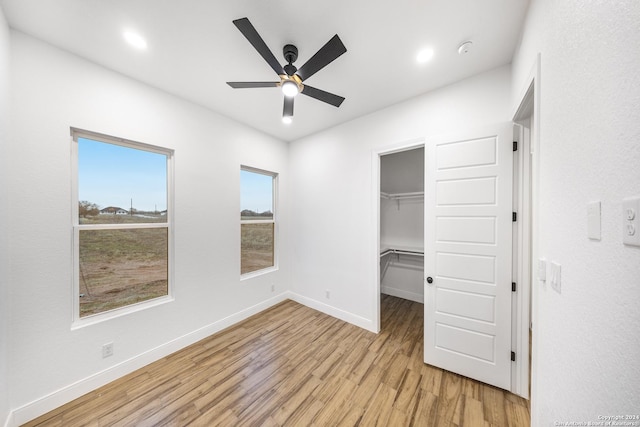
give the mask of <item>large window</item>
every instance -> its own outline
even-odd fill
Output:
[[[242,166],[241,174],[241,275],[262,271],[276,267],[276,222],[275,199],[277,175],[273,173]]]
[[[171,215],[170,172],[172,151],[97,134],[72,129],[73,149],[77,157],[77,176],[74,206],[74,246],[75,264],[74,297],[77,301],[74,316],[76,320],[98,315],[134,305],[141,306],[145,302],[169,296],[170,278]]]

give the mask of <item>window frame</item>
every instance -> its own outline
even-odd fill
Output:
[[[240,279],[241,281],[273,272],[279,270],[279,258],[278,254],[279,242],[278,235],[279,235],[278,212],[278,185],[279,173],[245,165],[240,165],[240,172],[244,171],[272,177],[272,219],[244,220],[240,217],[240,239],[242,235],[242,225],[257,224],[273,224],[273,265],[271,266],[242,274],[242,242],[240,241]],[[240,188],[242,188],[242,182],[240,182]]]
[[[71,295],[72,303],[72,309],[71,330],[94,324],[170,302],[174,300],[174,242],[174,150],[85,130],[71,127],[71,170],[72,176],[71,195],[72,205],[71,209],[72,219],[72,269],[73,282]],[[166,156],[166,179],[167,209],[165,222],[152,223],[120,224],[80,224],[79,215],[79,152],[78,141],[79,137],[103,143],[159,154]],[[81,230],[149,229],[162,228],[167,230],[167,294],[162,296],[101,312],[80,317],[80,267],[79,263],[80,247],[79,236]]]

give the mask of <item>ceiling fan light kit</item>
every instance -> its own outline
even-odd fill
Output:
[[[299,90],[298,86],[294,81],[287,79],[282,82],[281,88],[285,96],[292,97],[296,96],[299,92]]]
[[[346,48],[336,33],[326,44],[303,65],[299,69],[293,65],[298,56],[298,50],[296,46],[288,44],[283,47],[283,54],[287,64],[281,65],[247,18],[242,18],[233,21],[234,24],[272,68],[280,78],[280,82],[227,82],[233,89],[249,88],[280,87],[284,95],[283,123],[291,123],[293,115],[293,102],[296,95],[300,93],[337,107],[341,105],[345,98],[307,85],[303,82],[346,52]]]

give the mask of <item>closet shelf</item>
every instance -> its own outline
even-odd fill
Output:
[[[424,249],[416,247],[389,245],[391,246],[385,246],[381,248],[380,253],[380,257],[393,253],[394,254],[409,255],[420,256],[424,256]]]
[[[423,198],[424,196],[424,192],[418,192],[396,193],[389,193],[381,192],[380,195],[383,198],[392,200],[411,199]]]
[[[389,193],[381,192],[379,197],[390,200],[395,200],[397,205],[397,209],[400,210],[400,200],[419,199],[424,199],[424,192],[418,192],[396,193]]]
[[[380,276],[380,281],[383,280],[390,265],[399,265],[391,260],[396,257],[387,257],[387,255],[392,254],[398,255],[398,261],[399,259],[399,255],[407,255],[420,257],[424,257],[424,249],[422,248],[405,246],[395,245],[386,245],[382,247],[381,246],[380,255],[382,270]]]

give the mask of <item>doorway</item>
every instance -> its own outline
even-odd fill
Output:
[[[424,147],[417,147],[380,156],[380,208],[379,212],[380,222],[379,232],[380,238],[380,293],[422,303],[424,302],[423,275],[424,233]]]
[[[375,192],[381,194],[376,203],[377,222],[376,239],[377,327],[380,331],[380,294],[393,292],[400,297],[425,301],[425,308],[434,303],[436,293],[447,307],[429,308],[440,316],[429,328],[430,344],[440,355],[433,359],[450,360],[453,353],[459,355],[457,365],[466,368],[460,371],[453,367],[442,367],[475,379],[477,373],[487,373],[487,366],[499,364],[500,368],[489,378],[478,378],[484,382],[493,384],[528,398],[528,360],[523,360],[520,349],[518,358],[509,360],[509,352],[520,348],[522,316],[526,311],[525,323],[529,325],[528,298],[512,297],[512,279],[520,270],[512,272],[512,262],[518,254],[512,252],[512,238],[518,231],[511,224],[512,203],[521,203],[512,193],[512,185],[518,177],[511,168],[502,166],[506,158],[517,160],[511,148],[514,132],[513,124],[504,124],[495,129],[491,126],[470,130],[451,139],[451,135],[428,139],[428,144],[423,140],[394,147],[374,153]],[[418,156],[425,159],[422,172],[435,174],[421,187],[388,188],[383,182],[384,164],[411,154],[426,153],[428,147],[429,154]],[[424,293],[420,294],[415,288],[401,289],[388,273],[391,266],[383,257],[392,257],[406,277],[414,273],[416,278],[409,281],[415,285],[421,272]],[[440,223],[419,242],[419,214],[415,214],[418,206],[424,213],[440,211],[435,218]],[[397,217],[406,216],[400,233],[390,232],[385,215],[386,208]],[[419,262],[408,260],[420,256],[424,258],[428,251],[432,260],[429,274],[419,269]],[[494,214],[491,199],[495,195],[505,202]],[[508,181],[510,185],[500,188],[500,196],[492,190],[495,183]],[[480,337],[480,351],[470,347],[473,337]],[[447,332],[437,343],[435,326]],[[499,277],[493,277],[495,262],[501,264]],[[409,217],[414,217],[413,233],[409,232]],[[445,324],[441,318],[443,313],[448,320],[454,319],[455,323]],[[498,241],[503,242],[495,254],[491,251]],[[432,298],[425,294],[431,283],[435,283],[431,288]],[[423,216],[422,227],[426,228],[428,214]],[[408,253],[384,253],[389,249]],[[508,291],[493,291],[508,285]],[[490,344],[500,341],[499,349]],[[520,372],[527,372],[525,383]],[[495,331],[487,327],[500,324]],[[428,361],[425,352],[425,361],[436,366],[441,365]],[[413,215],[403,209],[415,209]],[[527,310],[520,310],[526,301]],[[445,198],[435,199],[437,193]],[[468,287],[474,283],[478,284],[472,289]]]
[[[417,286],[416,278],[419,278],[421,287],[423,278],[421,254],[415,254],[423,245],[423,235],[416,233],[423,225],[418,213],[423,212],[423,184],[416,184],[417,177],[424,176],[424,156],[420,159],[422,165],[411,160],[410,173],[406,173],[397,167],[407,162],[407,157],[418,152],[413,150],[424,150],[424,138],[394,143],[372,152],[372,182],[374,223],[372,253],[375,290],[372,301],[374,309],[373,327],[375,332],[381,332],[381,296],[383,292],[406,299],[422,302],[423,293]],[[401,216],[411,218],[412,225],[407,227],[392,224]],[[383,161],[384,163],[385,184],[381,187]],[[382,209],[389,210],[388,215],[382,218]],[[398,252],[402,249],[408,253],[394,253],[388,249],[394,249]],[[386,228],[383,236],[381,232],[382,227]],[[395,265],[391,266],[392,261]]]

